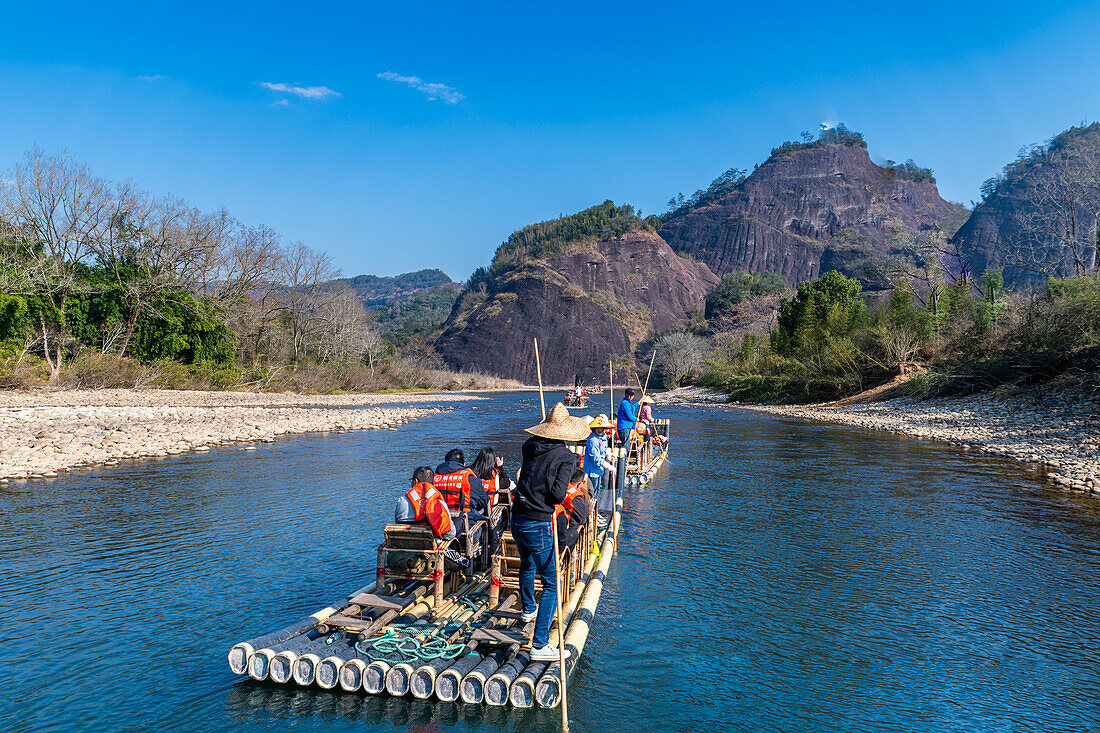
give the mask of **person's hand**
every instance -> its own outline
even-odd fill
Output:
[[[496,465],[498,468],[502,466],[503,465],[503,461],[502,457],[497,456],[499,457],[496,457]]]

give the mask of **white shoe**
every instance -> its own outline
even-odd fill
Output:
[[[538,611],[537,606],[534,610],[527,612],[523,612],[520,617],[520,620],[524,623],[528,623],[534,620],[537,616]]]
[[[530,657],[532,661],[558,661],[560,658],[559,649],[549,643],[539,649],[533,649]],[[565,650],[565,657],[567,660],[570,654],[569,650]]]

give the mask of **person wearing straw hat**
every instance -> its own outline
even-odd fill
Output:
[[[591,432],[586,441],[584,459],[584,470],[589,478],[593,498],[599,498],[604,472],[609,471],[614,473],[615,467],[608,445],[608,435],[614,426],[606,416],[601,414],[588,424]]]
[[[590,434],[589,424],[581,418],[572,417],[565,406],[558,402],[543,422],[525,430],[532,435],[521,447],[522,466],[513,498],[511,528],[521,561],[519,575],[523,622],[535,621],[531,660],[557,661],[560,651],[549,643],[549,633],[557,603],[552,525],[556,506],[565,500],[571,479],[578,466],[578,458],[566,444],[583,442]],[[542,583],[542,595],[536,606],[534,583],[536,572]]]

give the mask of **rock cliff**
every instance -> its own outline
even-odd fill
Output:
[[[466,291],[458,303],[435,346],[449,366],[459,371],[477,371],[534,383],[536,370],[532,337],[539,337],[545,383],[572,384],[576,378],[584,382],[606,382],[608,358],[633,357],[635,347],[642,340],[685,323],[719,279],[705,266],[678,256],[655,232],[638,228],[622,235],[576,242],[560,255],[515,263],[492,277],[482,288]]]
[[[908,176],[904,166],[880,167],[871,161],[863,144],[788,144],[777,149],[770,158],[734,189],[714,202],[668,217],[657,231],[674,249],[705,263],[720,276],[736,270],[779,273],[791,286],[833,268],[860,278],[873,287],[875,258],[899,252],[898,235],[905,229],[931,229],[962,220],[966,209],[941,199],[929,170],[921,180]]]
[[[1096,177],[1100,169],[1100,123],[1065,130],[1043,145],[1035,146],[1007,165],[1001,173],[983,184],[983,200],[952,239],[958,250],[968,261],[971,273],[978,277],[989,267],[1003,267],[1006,286],[1014,287],[1045,282],[1047,275],[1069,276],[1095,270],[1097,257],[1096,234],[1100,198],[1097,194]],[[1071,240],[1077,244],[1072,250],[1068,245]]]

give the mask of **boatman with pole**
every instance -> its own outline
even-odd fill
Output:
[[[532,435],[521,447],[522,467],[513,498],[511,528],[520,557],[520,593],[523,611],[521,618],[525,623],[535,619],[531,659],[538,661],[559,660],[560,649],[550,644],[549,631],[556,612],[557,597],[554,547],[557,541],[552,526],[556,506],[565,500],[572,477],[578,466],[578,458],[565,443],[585,441],[591,432],[587,420],[571,416],[563,403],[557,403],[543,422],[525,430]],[[536,606],[534,582],[536,571],[542,583],[542,596]]]
[[[617,428],[620,444],[629,451],[631,439],[638,419],[637,406],[633,401],[636,391],[632,388],[627,388],[623,398],[618,407],[616,414]]]

